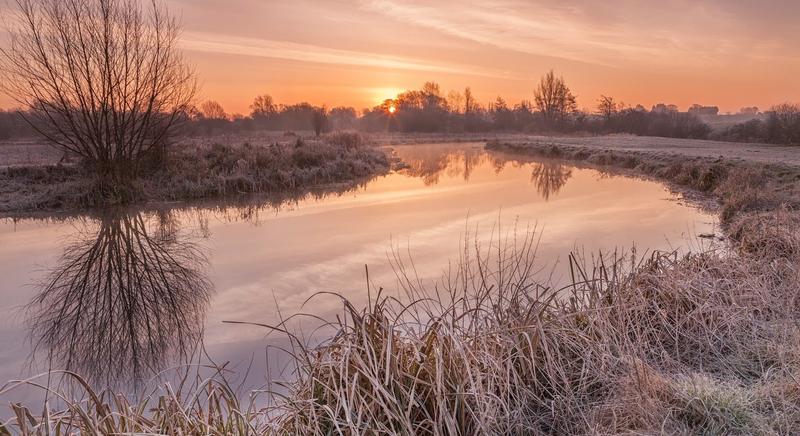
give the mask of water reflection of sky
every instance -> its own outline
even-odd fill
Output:
[[[246,321],[277,325],[281,318],[302,311],[330,318],[342,307],[337,298],[322,296],[303,304],[318,291],[340,292],[358,305],[366,301],[365,264],[374,289],[382,285],[388,293],[398,293],[397,280],[389,261],[393,250],[404,259],[412,258],[418,275],[424,281],[433,282],[458,255],[466,233],[485,240],[494,235],[535,227],[543,233],[538,251],[544,278],[552,272],[554,281],[564,281],[566,271],[561,267],[567,253],[578,248],[588,253],[599,250],[628,249],[635,243],[639,250],[684,248],[697,242],[694,236],[712,229],[714,217],[682,205],[660,184],[623,177],[614,177],[550,161],[520,160],[497,154],[486,154],[478,144],[394,147],[394,151],[408,166],[404,169],[368,182],[365,186],[337,195],[304,200],[281,207],[210,209],[186,207],[157,213],[139,212],[134,230],[157,239],[165,221],[174,228],[171,248],[198,243],[207,258],[209,267],[194,268],[214,285],[209,301],[191,309],[195,312],[204,312],[204,340],[208,353],[217,362],[231,361],[231,368],[244,368],[253,362],[247,386],[257,387],[265,382],[265,346],[282,342],[259,327],[227,324],[222,321]],[[42,287],[36,284],[64,265],[61,257],[81,233],[91,244],[112,224],[96,217],[63,221],[0,222],[0,334],[0,379],[10,379],[47,368],[47,363],[35,359],[31,368],[25,365],[36,337],[30,333],[30,312],[21,310],[41,295]],[[148,369],[163,363],[156,359],[148,361]],[[175,347],[167,340],[161,339],[158,346]],[[137,317],[138,327],[149,325]],[[99,353],[86,359],[109,357]],[[173,359],[181,357],[172,350]]]

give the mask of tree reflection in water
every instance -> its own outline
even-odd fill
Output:
[[[533,168],[531,177],[531,181],[536,184],[538,193],[547,201],[551,195],[557,194],[566,184],[572,175],[572,170],[559,163],[552,161],[533,162]]]
[[[532,166],[531,181],[536,185],[538,193],[546,200],[558,193],[572,176],[572,170],[556,161],[527,159],[519,156],[510,156],[503,153],[489,152],[479,147],[474,147],[465,148],[463,145],[441,145],[424,147],[412,146],[400,146],[395,148],[395,153],[406,165],[404,172],[410,176],[422,178],[426,186],[437,185],[444,174],[451,178],[462,178],[468,182],[474,170],[481,165],[490,164],[495,174],[499,174],[510,164],[513,168]]]
[[[466,148],[462,145],[437,145],[420,147],[414,146],[396,147],[395,152],[406,165],[404,172],[413,177],[420,177],[426,186],[437,185],[443,175],[453,178],[459,177],[468,182],[474,168],[485,162],[488,158],[487,153],[481,148],[474,147]]]
[[[88,223],[78,237],[66,246],[57,266],[52,270],[28,308],[30,327],[35,353],[46,352],[52,368],[76,371],[93,383],[109,386],[119,383],[134,384],[162,370],[175,360],[183,360],[195,349],[202,336],[202,324],[212,286],[205,274],[207,260],[190,236],[181,234],[176,219],[168,212],[147,215],[142,213],[111,213],[99,219],[99,229],[93,232],[94,226]]]

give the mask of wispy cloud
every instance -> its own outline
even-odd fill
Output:
[[[509,79],[518,79],[511,73],[477,66],[441,63],[418,59],[374,53],[339,49],[299,43],[256,38],[250,38],[202,32],[186,32],[181,39],[181,47],[186,50],[223,54],[263,57],[325,64],[370,67],[391,70],[405,70],[480,76]]]
[[[541,7],[532,11],[523,4],[506,1],[486,1],[478,3],[445,4],[441,2],[431,3],[422,2],[412,3],[389,0],[361,0],[362,7],[404,22],[429,28],[453,36],[478,43],[534,55],[546,56],[596,64],[611,64],[606,55],[612,50],[616,55],[630,56],[653,55],[658,54],[658,48],[631,44],[616,39],[612,33],[579,25],[562,9]]]
[[[628,65],[632,63],[645,63],[649,65],[676,65],[676,60],[688,67],[717,61],[726,56],[750,56],[738,49],[744,41],[750,46],[766,47],[758,40],[749,39],[740,32],[728,32],[738,25],[719,18],[715,8],[689,4],[677,5],[672,3],[653,5],[636,2],[622,2],[612,7],[593,2],[576,2],[567,4],[546,0],[529,1],[509,0],[485,0],[479,1],[461,0],[413,1],[391,0],[361,0],[362,8],[405,23],[425,27],[452,36],[477,43],[533,55],[546,56],[599,65]],[[645,17],[655,14],[660,19],[657,27]],[[757,56],[766,57],[781,55],[773,52],[761,53]]]

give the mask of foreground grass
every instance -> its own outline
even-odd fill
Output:
[[[91,175],[79,165],[43,165],[0,168],[0,213],[89,208],[124,203],[187,200],[218,197],[231,197],[243,194],[284,194],[332,184],[356,182],[388,171],[389,163],[382,150],[369,146],[359,134],[340,133],[327,136],[320,140],[291,137],[265,144],[253,144],[241,139],[239,145],[227,145],[209,140],[183,143],[171,148],[158,168],[135,181],[131,188],[119,193],[97,192]]]
[[[376,293],[366,308],[356,308],[345,300],[344,312],[335,325],[338,334],[314,348],[287,332],[293,343],[296,376],[286,396],[277,397],[268,409],[243,404],[221,378],[211,378],[190,389],[165,388],[163,394],[133,405],[113,393],[95,393],[84,384],[86,395],[65,397],[66,406],[41,413],[14,404],[16,416],[6,427],[27,434],[103,433],[210,434],[656,434],[791,434],[800,426],[800,329],[798,325],[800,276],[800,215],[791,208],[798,202],[796,169],[716,160],[689,160],[675,156],[617,155],[600,150],[539,146],[509,148],[493,143],[490,148],[584,161],[597,166],[612,166],[657,178],[719,198],[730,248],[681,256],[660,252],[640,261],[622,256],[603,256],[591,263],[570,255],[573,285],[557,290],[536,281],[536,235],[524,231],[488,242],[470,241],[461,257],[434,288],[424,288],[414,276],[412,264],[395,263],[405,295],[402,301]]]

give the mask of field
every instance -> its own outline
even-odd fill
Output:
[[[546,136],[511,133],[486,133],[464,134],[425,133],[399,134],[362,134],[366,142],[377,145],[392,145],[449,142],[474,142],[498,140],[505,143],[518,144],[551,144],[581,147],[590,147],[622,151],[637,151],[660,154],[678,154],[683,156],[716,158],[721,157],[767,163],[781,163],[800,165],[800,157],[796,146],[786,146],[765,144],[636,136],[631,135],[581,136]],[[54,165],[63,157],[63,153],[39,142],[29,141],[0,142],[0,168],[11,166]],[[243,135],[224,135],[208,138],[189,138],[180,142],[196,145],[212,143],[229,144],[240,144],[246,142],[263,145],[275,142],[286,144],[293,142],[296,138],[276,132],[265,132],[261,134]],[[310,132],[301,132],[300,135],[307,138],[313,136]]]

